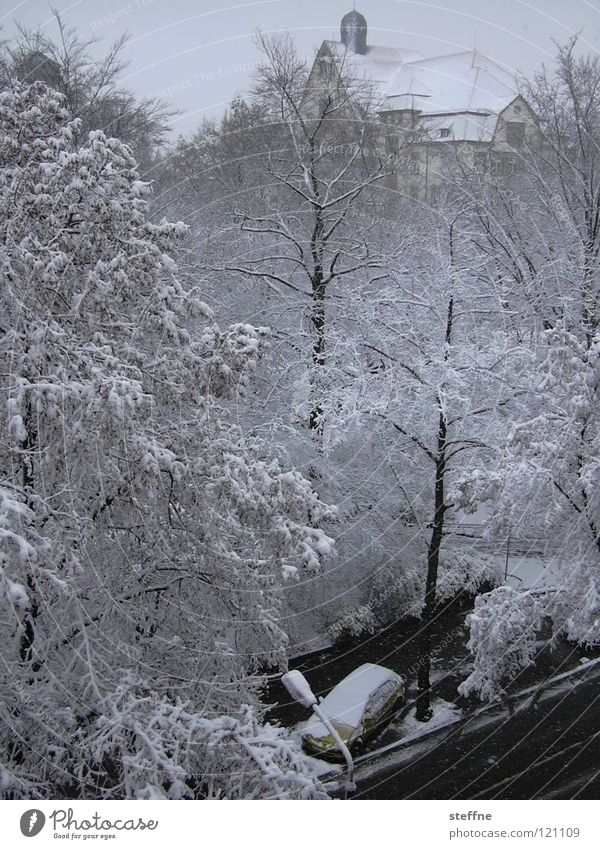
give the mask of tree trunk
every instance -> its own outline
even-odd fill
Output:
[[[321,207],[315,206],[315,221],[311,237],[311,253],[313,265],[312,280],[312,300],[311,319],[315,334],[312,353],[313,366],[315,370],[315,376],[312,382],[313,395],[318,395],[322,388],[322,370],[325,364],[325,323],[326,319],[325,298],[326,283],[324,282],[323,263],[324,246],[323,241],[324,227]],[[323,433],[323,409],[321,403],[316,400],[310,413],[309,420],[309,426],[312,432],[321,438]],[[313,164],[310,171],[311,183],[315,199],[319,201],[320,195],[318,184],[315,177]]]
[[[436,607],[436,596],[440,549],[443,537],[445,515],[446,511],[444,485],[445,481],[446,459],[447,422],[441,399],[437,397],[439,414],[438,421],[437,444],[435,459],[435,477],[434,516],[432,524],[432,532],[427,555],[427,572],[424,605],[420,626],[416,713],[417,720],[425,722],[431,718],[431,692],[430,678],[431,656],[431,633]],[[446,343],[445,360],[448,356],[448,348],[451,338],[453,314],[453,298],[451,297],[448,304],[445,344]]]
[[[313,346],[312,357],[315,374],[318,375],[325,363],[325,287],[320,279],[313,283],[312,319],[315,335]],[[310,429],[320,437],[323,432],[323,424],[322,417],[323,409],[320,402],[315,401],[310,413],[309,422]],[[318,377],[312,381],[313,394],[320,390]]]
[[[427,557],[427,571],[425,601],[420,626],[419,647],[418,688],[416,711],[416,718],[421,721],[427,721],[431,716],[430,681],[431,647],[431,630],[435,614],[437,581],[440,549],[442,540],[446,507],[444,503],[444,494],[446,423],[444,414],[440,411],[438,432],[435,480],[435,511]]]
[[[21,443],[22,486],[25,499],[29,508],[33,511],[35,506],[33,498],[34,484],[34,461],[33,457],[37,442],[37,436],[30,399],[27,397],[24,407],[23,416],[23,422],[27,436]],[[31,602],[29,608],[23,617],[19,651],[20,663],[29,664],[33,658],[33,646],[35,635],[35,623],[39,610],[36,598],[36,588],[33,574],[29,572],[26,577],[28,592]]]

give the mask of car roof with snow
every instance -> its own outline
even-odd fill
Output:
[[[365,663],[354,670],[341,681],[320,703],[320,707],[330,719],[352,728],[356,728],[361,725],[365,711],[369,705],[369,700],[377,694],[385,684],[390,683],[395,685],[401,684],[403,679],[398,674],[387,668],[371,663]],[[303,728],[303,734],[309,734],[314,737],[326,736],[329,732],[314,714]]]

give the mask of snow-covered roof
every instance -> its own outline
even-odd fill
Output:
[[[411,100],[411,107],[426,113],[490,112],[499,113],[514,100],[518,93],[515,77],[492,60],[475,50],[471,50],[451,55],[403,63],[388,83],[386,97],[390,99],[409,96]]]
[[[351,729],[360,728],[368,701],[373,694],[388,681],[401,684],[402,678],[390,669],[375,664],[364,663],[344,678],[320,703],[320,707],[329,719],[334,720],[338,724],[344,725]],[[329,732],[318,717],[314,714],[303,726],[303,733],[318,737],[327,736]]]
[[[410,109],[419,112],[426,124],[430,116],[447,116],[447,121],[440,126],[450,129],[449,140],[491,141],[496,128],[497,116],[519,95],[515,76],[498,64],[474,49],[427,59],[414,51],[386,47],[368,46],[364,54],[354,53],[339,42],[329,41],[324,43],[333,56],[344,61],[356,81],[370,81],[383,102],[383,111]]]
[[[498,118],[497,114],[469,113],[458,114],[428,115],[420,118],[419,125],[424,132],[426,138],[433,140],[458,140],[478,142],[491,142],[495,134]]]
[[[423,59],[422,55],[415,51],[389,47],[367,46],[365,54],[355,53],[346,49],[342,42],[326,41],[325,44],[333,56],[344,60],[352,70],[358,80],[368,80],[374,83],[376,88],[380,93],[385,94],[387,90],[387,86],[400,67],[405,63]]]

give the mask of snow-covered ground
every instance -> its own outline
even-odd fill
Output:
[[[509,558],[507,582],[516,589],[537,589],[544,590],[557,588],[564,579],[563,565],[559,556],[546,557],[542,555],[514,555]]]
[[[563,560],[559,554],[541,554],[538,550],[534,550],[535,543],[543,547],[543,541],[534,538],[528,542],[526,538],[520,539],[517,533],[509,543],[508,561],[505,543],[500,543],[492,558],[501,570],[502,576],[507,572],[507,583],[517,589],[538,589],[542,590],[554,589],[560,585]],[[457,526],[476,536],[482,535],[480,540],[473,543],[475,547],[481,544],[486,551],[492,544],[487,542],[483,534],[486,524],[490,518],[490,509],[481,505],[474,513],[466,514],[459,510],[456,515]]]
[[[404,716],[398,726],[399,738],[405,742],[415,740],[434,729],[455,723],[462,715],[461,710],[453,704],[442,699],[434,699],[432,705],[432,716],[430,720],[425,723],[416,719],[414,709]]]

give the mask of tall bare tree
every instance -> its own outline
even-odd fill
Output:
[[[387,275],[387,252],[377,243],[376,222],[383,206],[383,195],[375,192],[396,169],[400,153],[382,148],[377,115],[377,101],[370,82],[353,79],[348,55],[317,63],[310,74],[288,34],[269,38],[259,34],[257,42],[265,57],[257,72],[254,96],[268,117],[272,128],[271,143],[265,142],[260,158],[268,189],[250,201],[242,195],[234,210],[240,231],[250,237],[245,257],[221,266],[246,278],[261,282],[280,295],[291,294],[308,323],[310,339],[310,380],[312,399],[307,423],[314,434],[323,434],[324,399],[328,389],[324,376],[328,359],[328,321],[357,281],[368,291]]]
[[[67,26],[57,9],[52,9],[58,31],[57,38],[50,37],[43,29],[29,29],[20,25],[16,39],[5,44],[3,75],[8,78],[16,78],[25,83],[42,82],[63,95],[70,115],[81,119],[83,131],[102,129],[109,136],[115,137],[129,145],[143,168],[149,167],[159,145],[163,142],[169,127],[169,120],[176,113],[158,98],[152,97],[139,98],[120,84],[120,77],[127,64],[123,57],[123,50],[127,42],[127,35],[123,35],[110,45],[101,59],[94,58],[95,37],[85,38],[73,27]]]

